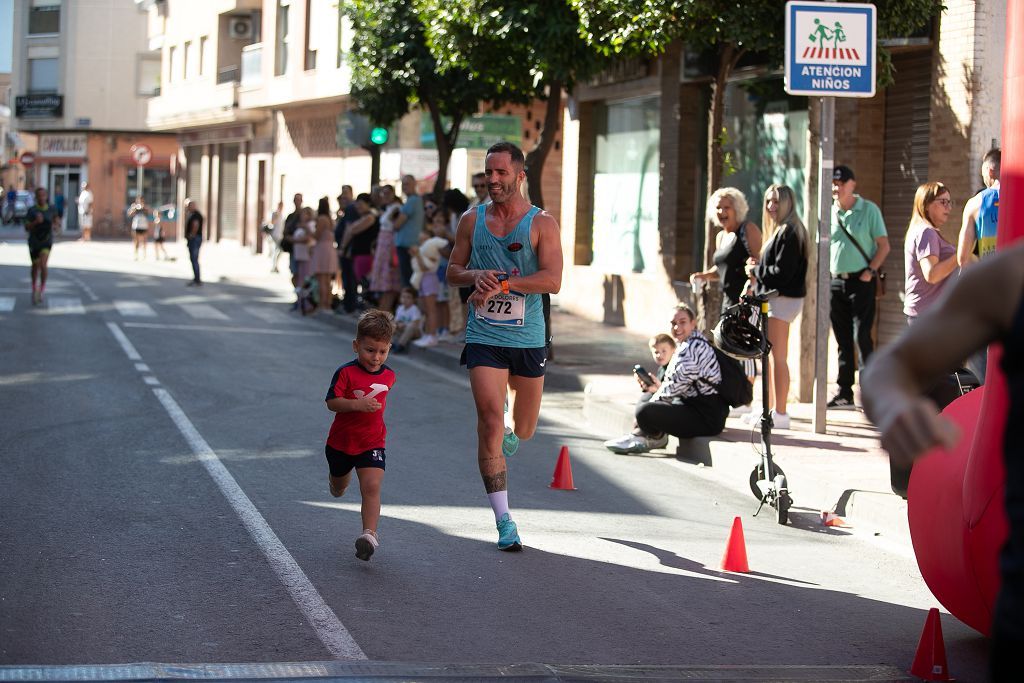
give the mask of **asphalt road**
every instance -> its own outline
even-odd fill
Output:
[[[368,564],[355,559],[353,541],[360,531],[357,487],[340,500],[328,495],[323,444],[331,418],[322,401],[335,367],[351,359],[351,329],[291,314],[280,291],[223,282],[192,290],[166,266],[131,263],[128,247],[58,244],[45,307],[31,307],[24,246],[0,246],[0,664],[103,664],[133,662],[266,662],[353,659],[400,662],[737,665],[884,664],[906,669],[913,658],[928,607],[936,606],[909,552],[818,525],[813,511],[795,509],[793,525],[780,527],[770,513],[754,518],[755,499],[664,458],[611,456],[600,444],[606,436],[581,420],[578,393],[549,393],[539,431],[510,462],[510,502],[526,547],[520,555],[497,552],[495,526],[475,466],[475,422],[466,375],[407,356],[391,358],[398,380],[387,402],[388,456],[380,550]],[[960,680],[983,680],[987,642],[946,614],[942,622],[951,671]],[[717,570],[734,516],[742,516],[752,574],[726,574]],[[556,458],[562,445],[570,449],[576,492],[548,488]]]

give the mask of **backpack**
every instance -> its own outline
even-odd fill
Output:
[[[743,365],[737,360],[711,344],[720,366],[722,381],[716,386],[710,382],[706,382],[714,387],[731,408],[748,405],[753,401],[753,386],[747,378]]]

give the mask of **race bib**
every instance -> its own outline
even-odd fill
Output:
[[[486,323],[497,326],[523,327],[525,315],[525,296],[517,293],[512,292],[508,294],[501,293],[490,298],[481,306],[474,306],[476,318]]]

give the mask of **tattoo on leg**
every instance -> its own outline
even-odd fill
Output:
[[[485,486],[485,490],[488,494],[497,492],[507,490],[507,474],[505,471],[492,475],[483,475],[483,482]]]

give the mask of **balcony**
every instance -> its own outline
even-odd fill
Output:
[[[254,43],[243,48],[241,58],[241,75],[240,84],[242,88],[252,88],[259,87],[263,81],[262,67],[263,61],[263,43]]]
[[[150,129],[160,131],[176,131],[205,126],[250,122],[262,119],[261,113],[244,111],[238,108],[238,81],[234,80],[215,84],[209,78],[201,80],[176,82],[164,85],[160,96],[149,99],[147,124]]]

